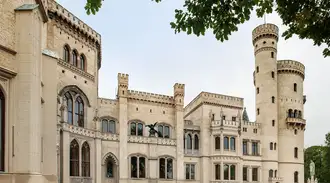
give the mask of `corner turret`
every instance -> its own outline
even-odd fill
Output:
[[[176,83],[174,86],[174,95],[175,105],[178,106],[182,106],[183,108],[184,103],[185,87],[185,85],[183,84]]]

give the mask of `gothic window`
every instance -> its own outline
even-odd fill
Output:
[[[288,116],[289,118],[293,118],[294,117],[292,109],[289,109],[288,112]]]
[[[131,178],[145,178],[146,176],[146,161],[145,157],[133,156],[131,158]]]
[[[272,96],[272,103],[275,103],[275,98],[276,97]]]
[[[271,52],[271,58],[274,58],[274,52]]]
[[[170,127],[167,125],[163,124],[159,124],[158,127],[158,133],[159,131],[158,137],[169,138],[170,138]]]
[[[139,122],[131,122],[130,125],[130,132],[131,130],[130,134],[132,135],[143,136],[143,123]]]
[[[193,164],[186,164],[185,167],[186,180],[195,180],[195,165]]]
[[[220,164],[216,164],[215,167],[215,180],[220,180],[221,176],[221,165]]]
[[[221,141],[219,136],[215,137],[215,148],[216,150],[220,150],[220,141]]]
[[[229,150],[229,138],[228,137],[224,137],[224,148],[225,150]]]
[[[226,116],[224,114],[222,117],[223,120],[226,120]]]
[[[233,150],[234,151],[236,146],[235,141],[236,140],[235,137],[231,137],[230,140],[230,150]]]
[[[72,53],[72,64],[77,67],[78,65],[78,60],[77,55],[78,55],[76,50],[73,50]]]
[[[247,141],[243,141],[243,148],[242,146],[243,150],[243,155],[248,155],[248,145]]]
[[[86,62],[85,57],[84,55],[80,55],[80,64],[79,68],[84,71],[85,71],[85,67],[86,63],[84,62]]]
[[[252,142],[252,155],[256,155],[255,156],[259,154],[258,151],[258,142]]]
[[[257,133],[257,129],[253,129],[253,133]]]
[[[65,92],[65,96],[67,103],[66,103],[67,105],[67,122],[72,125],[73,123],[73,102],[71,94],[68,91],[66,94]]]
[[[211,121],[215,120],[215,114],[212,114],[211,120],[213,120]]]
[[[110,161],[107,161],[106,170],[106,177],[109,178],[113,178],[114,176],[113,171],[114,173],[113,169],[113,165],[114,166],[112,161],[108,160]]]
[[[159,178],[164,179],[173,179],[173,159],[171,158],[160,158],[159,161]]]
[[[298,183],[298,176],[299,174],[296,170],[294,173],[294,183]]]
[[[269,177],[273,177],[273,170],[271,168],[269,171]]]
[[[73,140],[70,145],[70,176],[79,176],[79,145],[77,141],[75,140]]]
[[[90,148],[87,142],[84,142],[82,146],[82,176],[85,177],[90,177]]]
[[[248,181],[248,171],[247,167],[243,167],[243,181]]]
[[[297,92],[297,85],[298,84],[294,83],[294,92]]]
[[[252,168],[252,181],[258,181],[258,168]]]
[[[199,149],[199,139],[197,134],[195,134],[194,137],[194,149],[197,150]]]
[[[275,170],[274,173],[274,177],[277,177],[277,170]]]
[[[270,146],[270,150],[273,150],[273,143],[271,141]]]
[[[5,106],[5,97],[2,91],[0,90],[0,124],[0,144],[0,171],[5,171]]]
[[[102,119],[102,132],[107,133],[116,133],[116,128],[115,126],[116,122],[114,120]]]
[[[224,175],[223,179],[225,180],[229,180],[229,165],[226,164],[222,167],[224,167],[224,171],[223,169],[224,173],[223,172]]]
[[[298,148],[296,146],[294,149],[294,157],[297,158],[298,158]]]
[[[235,165],[231,165],[230,168],[230,180],[235,180],[236,176],[236,166]]]
[[[296,134],[297,136],[297,132],[298,132],[296,128],[294,131],[295,136]]]
[[[69,57],[70,59],[70,53],[69,55],[70,51],[68,50],[70,50],[68,45],[65,45],[63,48],[63,59],[65,62],[69,62],[70,61]]]
[[[83,101],[80,96],[78,96],[75,101],[75,125],[82,127],[84,127],[84,106]]]
[[[187,145],[187,149],[192,149],[192,137],[189,133],[187,136],[187,143],[186,141]]]

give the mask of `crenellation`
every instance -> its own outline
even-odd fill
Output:
[[[100,98],[98,98],[99,103],[105,105],[117,105],[118,103],[119,102],[115,99]]]
[[[305,66],[301,63],[297,61],[291,60],[278,60],[277,63],[277,69],[279,73],[291,73],[295,74],[296,73],[300,75],[304,78],[305,76]]]
[[[173,105],[174,103],[174,97],[172,96],[170,96],[159,94],[145,92],[132,90],[128,90],[128,95],[129,99],[138,100],[153,102],[157,103],[168,104]]]
[[[273,24],[263,24],[258,26],[253,30],[252,34],[253,44],[260,38],[265,37],[274,37],[277,41],[278,39],[279,30],[277,26]]]

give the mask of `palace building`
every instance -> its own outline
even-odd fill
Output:
[[[0,0],[0,6],[0,167],[0,183],[186,183],[302,183],[304,179],[304,132],[306,122],[304,118],[304,105],[306,98],[303,93],[303,85],[305,74],[305,66],[299,62],[291,60],[277,60],[278,26],[271,24],[264,24],[257,27],[251,32],[255,58],[255,70],[253,74],[256,98],[256,121],[250,122],[242,98],[206,92],[202,92],[188,104],[184,104],[185,84],[174,83],[172,96],[132,90],[129,86],[129,74],[118,73],[118,89],[116,99],[98,98],[99,70],[102,62],[101,35],[59,4],[52,0]],[[153,124],[158,133],[149,133]]]

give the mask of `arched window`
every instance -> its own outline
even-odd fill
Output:
[[[274,144],[274,150],[276,150],[276,148],[277,144],[275,142]]]
[[[194,137],[194,149],[197,150],[199,149],[199,139],[197,134],[195,134]]]
[[[158,127],[158,137],[169,138],[170,138],[170,127],[167,125],[163,124],[159,124]]]
[[[269,171],[269,177],[273,177],[273,170],[271,168]]]
[[[296,146],[294,149],[294,157],[297,158],[298,158],[298,148]]]
[[[115,126],[116,122],[114,120],[102,119],[102,132],[107,133],[116,133],[116,130]]]
[[[224,170],[222,171],[224,171],[224,175],[223,179],[225,180],[229,180],[229,165],[225,164],[224,166]]]
[[[273,143],[271,141],[270,146],[270,150],[273,150]]]
[[[70,145],[70,176],[79,176],[79,145],[77,141],[75,140],[73,140]]]
[[[187,136],[187,143],[186,141],[187,145],[187,149],[192,149],[192,137],[189,133]]]
[[[216,150],[220,150],[220,137],[218,136],[216,137],[215,138],[215,148]]]
[[[85,66],[86,62],[85,64],[86,61],[84,55],[80,55],[80,64],[79,68],[84,71],[85,71]]]
[[[80,96],[76,98],[75,103],[75,125],[82,127],[84,127],[84,106],[83,101]]]
[[[74,50],[72,52],[72,64],[77,67],[78,65],[78,58],[77,60],[78,56],[77,58],[77,52],[78,51]]]
[[[220,164],[216,164],[215,167],[215,180],[220,180],[221,174],[221,165]]]
[[[229,138],[228,137],[224,137],[224,148],[225,150],[229,150]]]
[[[293,113],[292,109],[289,109],[288,112],[288,117],[292,118],[293,117]]]
[[[298,114],[298,118],[302,118],[302,113],[299,109]]]
[[[298,111],[296,110],[294,110],[294,118],[297,118],[298,116]]]
[[[133,156],[132,156],[130,160],[131,160],[131,178],[145,178],[146,170],[146,161],[145,157]]]
[[[69,62],[71,60],[69,59],[70,57],[69,51],[70,53],[69,49],[70,50],[68,46],[69,45],[65,45],[63,48],[63,59],[65,62]]]
[[[274,173],[274,177],[277,177],[277,170],[275,170]]]
[[[5,171],[5,137],[6,139],[5,132],[5,98],[4,93],[0,90],[0,124],[0,144],[0,171]]]
[[[113,169],[114,167],[113,166],[113,162],[109,160],[107,161],[106,170],[106,177],[109,178],[113,178],[114,176],[113,172],[114,173]]]
[[[68,91],[67,93],[66,91],[65,96],[67,103],[66,102],[67,106],[67,122],[72,125],[73,123],[73,102],[71,94]]]
[[[87,142],[84,142],[82,146],[82,176],[85,177],[90,177],[90,148]]]
[[[298,179],[299,174],[296,170],[294,173],[294,183],[298,183],[299,179],[299,177]]]
[[[230,168],[230,180],[235,180],[236,178],[236,169],[235,165],[231,165]]]
[[[173,179],[173,159],[171,158],[160,158],[159,161],[159,178],[164,179]]]
[[[235,137],[231,137],[230,140],[230,150],[235,150],[236,145],[235,142]]]
[[[296,128],[294,131],[295,136],[296,135],[297,135],[298,132]]]
[[[130,125],[130,132],[131,130],[130,134],[132,135],[143,136],[143,124],[139,122],[131,122]]]

